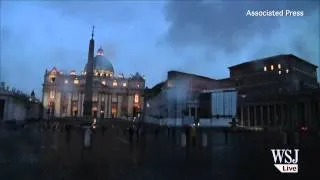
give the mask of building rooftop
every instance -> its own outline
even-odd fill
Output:
[[[296,56],[292,54],[279,54],[281,55],[277,55],[263,58],[249,61],[232,66],[228,67],[230,69],[239,68],[252,63],[259,63],[263,61],[265,62],[266,61],[270,61],[284,59],[286,56],[286,58],[290,57],[308,64],[316,68],[317,68],[317,66],[311,63]]]
[[[173,73],[174,74],[178,74],[186,76],[194,77],[210,80],[215,80],[215,79],[203,76],[202,76],[195,74],[187,73],[179,71],[177,71],[171,70],[173,71],[168,71],[168,75]]]

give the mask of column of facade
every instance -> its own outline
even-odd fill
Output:
[[[45,91],[43,97],[43,104],[44,108],[48,108],[48,95],[47,91]]]
[[[102,118],[104,118],[108,117],[108,113],[107,115],[108,111],[108,101],[109,97],[108,99],[108,94],[104,94],[103,97],[104,95],[104,117]]]
[[[267,124],[266,122],[267,126],[270,126],[270,106],[268,103],[267,108]]]
[[[133,96],[131,95],[129,95],[128,100],[128,113],[131,117],[132,115],[133,111],[132,113],[133,103]]]
[[[285,104],[281,104],[281,108],[280,119],[280,124],[282,128],[284,124],[285,124],[286,120],[285,121],[286,117],[284,108]]]
[[[278,115],[278,113],[277,104],[275,104],[273,105],[274,111],[274,116],[273,114],[274,118],[274,121],[273,126],[277,127],[279,118]]]
[[[79,92],[76,94],[78,95],[77,100],[77,116],[80,116],[81,104],[81,93]]]
[[[98,92],[97,93],[97,118],[100,118],[101,106],[101,96],[102,94]]]
[[[54,116],[56,117],[60,117],[60,107],[61,99],[60,101],[61,97],[61,93],[60,92],[56,92],[55,101],[55,107]]]
[[[240,123],[243,127],[244,123],[244,108],[242,105],[240,109],[241,109],[240,112],[241,110],[240,115]]]
[[[264,125],[264,118],[263,105],[261,105],[260,108],[260,126],[263,127]]]
[[[108,100],[108,118],[111,118],[111,109],[112,107],[111,106],[112,102],[111,104],[112,99],[112,95],[110,92]]]
[[[307,124],[307,126],[313,127],[312,126],[312,119],[311,121],[312,116],[311,118],[312,113],[311,109],[312,107],[310,103],[311,102],[306,102],[305,104],[304,102],[305,109],[305,113],[304,111],[305,116],[305,120]]]
[[[295,103],[294,106],[294,115],[292,124],[292,128],[295,128],[297,124],[298,118],[298,112],[299,114],[298,109],[298,103]]]
[[[71,116],[71,94],[69,91],[67,94],[67,116]]]
[[[251,118],[250,113],[250,106],[247,106],[247,126],[250,127],[250,122]]]
[[[191,106],[192,105],[188,104],[188,116],[190,119],[191,115]]]
[[[254,126],[257,126],[257,108],[255,104],[254,109]]]
[[[122,96],[121,95],[117,95],[117,117],[121,117],[121,110],[122,100]]]
[[[83,111],[84,97],[84,93],[81,93],[81,94],[80,98],[81,96],[80,102],[80,116],[83,116]]]

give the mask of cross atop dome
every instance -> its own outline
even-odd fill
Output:
[[[103,57],[104,53],[104,52],[101,46],[100,47],[97,52],[97,55],[102,55]]]

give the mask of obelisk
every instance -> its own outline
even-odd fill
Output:
[[[94,32],[94,26],[93,26],[91,39],[90,39],[88,56],[88,60],[86,68],[86,71],[85,76],[86,74],[85,81],[85,94],[83,106],[84,111],[83,112],[83,116],[87,118],[91,118],[92,116],[92,102],[93,90],[92,86],[93,82],[93,77],[94,59],[94,38],[93,40]]]

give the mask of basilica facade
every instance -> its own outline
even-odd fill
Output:
[[[92,97],[92,116],[99,118],[127,118],[139,116],[143,109],[143,94],[145,86],[145,79],[138,73],[129,76],[125,76],[121,73],[116,73],[112,64],[104,55],[104,50],[100,47],[97,51],[93,59]],[[84,109],[86,76],[88,63],[87,63],[82,72],[78,72],[74,71],[64,72],[55,67],[45,71],[43,87],[43,92],[42,101],[48,117],[81,117],[84,113]]]

